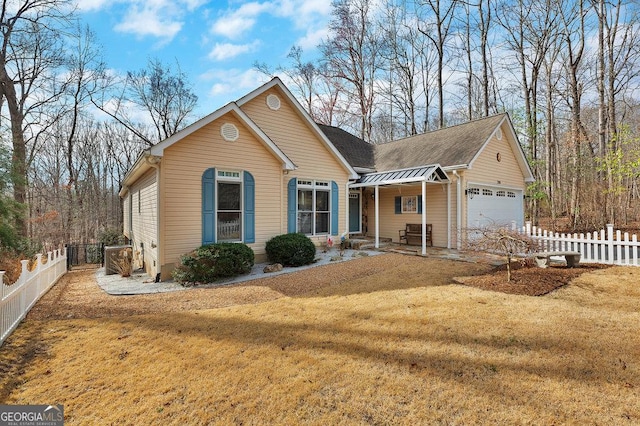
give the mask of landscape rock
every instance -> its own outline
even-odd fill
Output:
[[[283,270],[283,265],[279,263],[275,263],[275,264],[268,265],[264,267],[263,272],[265,273],[269,273],[278,272]]]

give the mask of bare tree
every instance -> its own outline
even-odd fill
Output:
[[[504,2],[497,6],[497,20],[504,29],[506,36],[505,40],[519,67],[520,78],[518,82],[522,90],[522,98],[524,102],[527,152],[536,179],[542,179],[540,167],[538,146],[540,133],[538,118],[538,102],[540,78],[544,61],[550,46],[558,35],[558,20],[556,8],[561,6],[552,7],[552,0],[517,0],[513,2]],[[535,222],[538,212],[538,203],[539,197],[531,197],[529,207],[529,215]],[[507,68],[511,70],[511,64],[507,63]]]
[[[418,27],[419,31],[425,35],[432,43],[437,53],[437,79],[438,101],[439,105],[438,114],[438,127],[441,128],[445,126],[444,113],[444,73],[445,59],[448,52],[446,48],[453,29],[452,24],[456,11],[458,0],[422,0],[422,4],[428,11],[428,15],[420,18],[422,25]]]
[[[193,91],[186,75],[176,62],[176,69],[168,65],[163,64],[157,59],[149,60],[147,69],[129,72],[124,80],[105,81],[105,89],[112,88],[102,92],[100,97],[96,96],[92,98],[94,105],[125,127],[139,138],[151,146],[169,137],[187,125],[189,119],[197,104],[197,97]],[[135,118],[134,111],[142,112],[151,123],[151,132],[148,125]],[[112,96],[113,92],[117,92],[116,96]]]
[[[510,228],[493,225],[485,227],[473,228],[466,230],[464,249],[468,250],[495,253],[504,257],[506,261],[507,277],[507,282],[511,282],[511,266],[512,262],[515,257],[525,257],[536,250],[537,244],[533,239]]]
[[[620,147],[619,142],[627,138],[619,137],[618,106],[621,97],[639,75],[638,61],[640,54],[638,47],[640,35],[637,4],[628,2],[606,2],[602,0],[595,0],[592,6],[596,14],[598,25],[597,87],[598,95],[598,149],[600,159],[609,158],[609,151],[617,152]],[[604,173],[607,184],[606,193],[606,213],[608,222],[613,223],[617,220],[618,213],[624,213],[621,191],[617,191],[615,170],[608,168],[599,168]],[[623,20],[626,14],[627,19]]]
[[[57,107],[58,101],[66,89],[64,85],[58,83],[56,73],[65,62],[63,33],[69,28],[72,16],[68,11],[72,10],[70,0],[29,0],[19,1],[3,0],[0,15],[0,31],[3,35],[0,50],[0,96],[8,111],[12,138],[12,183],[14,199],[18,204],[26,204],[28,187],[27,172],[29,162],[38,145],[38,135],[54,122],[50,117],[57,115],[49,110]],[[27,225],[24,216],[17,217],[16,229],[21,236],[27,236]],[[28,153],[30,146],[32,155]]]
[[[582,181],[583,167],[583,143],[587,138],[581,115],[582,104],[581,99],[584,87],[581,78],[586,39],[585,26],[585,17],[586,13],[583,0],[574,3],[560,4],[559,13],[563,28],[562,35],[565,46],[564,53],[564,61],[567,78],[567,92],[569,100],[569,108],[571,112],[571,146],[573,147],[571,184],[570,193],[570,208],[569,215],[574,229],[580,220],[580,189]]]
[[[360,120],[360,137],[366,140],[370,139],[373,125],[372,121],[376,97],[375,80],[381,66],[382,51],[385,47],[385,42],[379,30],[372,20],[372,0],[336,0],[332,3],[333,11],[333,18],[329,24],[330,35],[328,39],[324,40],[320,47],[329,77],[345,81],[343,87],[358,104],[358,113]]]
[[[389,120],[389,134],[386,140],[417,134],[419,130],[419,99],[424,96],[424,90],[421,85],[423,72],[429,72],[421,67],[421,56],[429,55],[429,49],[425,47],[426,41],[424,35],[416,29],[417,25],[415,10],[409,9],[405,1],[388,0],[385,7],[382,26],[388,46],[384,57],[388,71],[380,84],[382,94],[387,100],[390,110],[384,114]],[[399,133],[394,130],[398,129]]]

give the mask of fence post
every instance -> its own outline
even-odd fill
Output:
[[[607,224],[607,236],[608,258],[608,263],[613,264],[614,262],[614,241],[613,234],[614,236],[613,229],[614,224]]]
[[[20,276],[16,283],[13,283],[19,288],[20,294],[20,311],[25,313],[26,307],[26,290],[23,285],[26,284],[28,280],[28,266],[29,260],[21,260],[22,267]]]
[[[35,270],[37,287],[37,292],[38,296],[41,293],[42,289],[42,259],[43,255],[40,253],[36,255],[36,262],[37,262]]]

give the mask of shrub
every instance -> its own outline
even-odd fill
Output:
[[[277,236],[272,238],[266,244],[266,251],[269,261],[275,263],[279,263],[285,266],[300,266],[312,263],[315,259],[316,249],[315,245],[306,235],[298,233],[291,233]]]
[[[106,246],[123,245],[125,242],[125,238],[123,234],[117,229],[110,228],[102,231],[98,236],[98,240]]]
[[[181,264],[174,270],[172,274],[175,280],[184,284],[207,283],[212,282],[220,278],[231,277],[250,272],[254,264],[254,251],[245,244],[239,243],[216,243],[203,246],[181,257]]]

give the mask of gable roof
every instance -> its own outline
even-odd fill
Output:
[[[121,184],[122,189],[119,194],[122,198],[128,191],[128,186],[134,182],[148,170],[158,164],[166,149],[184,138],[209,124],[228,113],[232,113],[258,140],[264,144],[265,148],[281,161],[283,170],[295,170],[296,166],[286,155],[239,107],[234,101],[228,104],[179,131],[170,137],[147,149],[141,153],[132,167],[126,174]]]
[[[316,136],[320,139],[327,149],[349,173],[351,179],[358,179],[358,174],[353,168],[352,164],[346,160],[341,151],[337,149],[333,143],[314,121],[306,110],[302,106],[295,97],[278,77],[274,77],[272,80],[236,101],[236,104],[240,107],[265,92],[273,88],[277,88],[287,99],[293,107],[295,111]]]
[[[524,153],[519,143],[511,122],[507,113],[500,114],[394,141],[376,145],[370,144],[352,135],[350,138],[341,133],[328,126],[321,127],[349,161],[354,161],[352,165],[360,167],[360,162],[371,168],[370,160],[373,156],[373,167],[377,172],[399,170],[437,164],[444,169],[459,169],[470,168],[501,125],[506,122],[510,137],[507,139],[511,146],[526,181],[534,181],[533,175]]]
[[[366,169],[366,171],[371,171],[375,170],[375,160],[372,145],[346,131],[339,128],[318,123],[317,125],[333,144],[342,154],[347,161],[356,169]]]
[[[387,143],[380,144],[375,147],[376,164],[380,170],[386,170],[437,163],[444,167],[450,167],[470,165],[481,149],[491,137],[497,128],[505,118],[506,113],[469,122]]]
[[[228,113],[232,113],[236,118],[244,124],[255,137],[262,142],[265,146],[276,158],[281,159],[283,170],[293,170],[297,167],[264,132],[259,127],[259,126],[244,113],[235,102],[232,102],[206,116],[150,148],[149,153],[154,156],[162,156],[165,149],[182,139],[209,124]]]
[[[425,181],[426,182],[436,182],[440,183],[450,181],[446,173],[438,164],[430,165],[400,170],[377,172],[364,174],[360,180],[354,184],[350,185],[351,188],[385,185],[398,185],[407,184]]]

